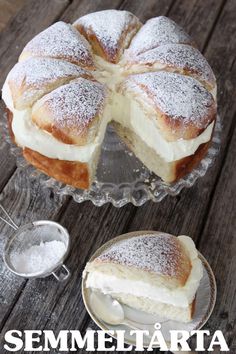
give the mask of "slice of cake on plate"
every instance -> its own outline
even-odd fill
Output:
[[[106,250],[99,256],[92,261],[88,263],[84,271],[85,283],[86,288],[93,290],[98,290],[105,294],[108,294],[122,303],[139,310],[172,320],[183,322],[191,322],[194,312],[195,298],[203,273],[203,267],[194,243],[190,237],[184,236],[175,237],[169,234],[154,232],[156,233],[132,237],[119,241]]]

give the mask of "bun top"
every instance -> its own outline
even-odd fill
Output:
[[[132,269],[147,272],[154,275],[154,277],[162,277],[164,281],[168,282],[170,287],[184,286],[191,272],[191,260],[183,245],[178,238],[169,234],[156,232],[156,233],[133,237],[119,241],[112,246],[93,261],[91,263],[98,267],[107,264],[113,264],[126,267],[128,273],[128,269]]]
[[[131,55],[135,54],[136,55],[157,47],[161,45],[177,43],[188,44],[193,45],[194,43],[190,36],[178,25],[170,19],[164,16],[158,16],[160,17],[153,18],[147,21],[133,39],[127,51],[127,53]]]
[[[97,132],[101,119],[101,113],[105,105],[107,95],[107,91],[102,83],[82,78],[80,78],[60,87],[49,93],[39,100],[33,107],[32,118],[34,122],[42,129],[46,130],[59,140],[67,144],[72,144],[83,145],[93,141]]]
[[[192,139],[196,137],[215,119],[216,111],[215,101],[212,96],[198,81],[191,77],[182,75],[175,73],[163,72],[152,72],[129,76],[120,86],[120,90],[124,92],[130,92],[138,100],[142,99],[142,104],[151,106],[157,111],[156,118],[156,122],[160,130],[167,140],[171,141],[182,138],[185,139]]]
[[[141,23],[138,18],[128,11],[110,10],[105,10],[86,15],[77,20],[73,25],[84,35],[91,44],[95,53],[112,63],[117,63],[123,51],[128,46],[131,39],[140,27]]]
[[[93,69],[94,67],[91,50],[90,46],[86,39],[71,25],[61,21],[52,25],[34,37],[25,47],[22,52],[20,56],[19,61],[25,60],[26,58],[33,57],[47,57],[61,59],[66,60],[73,63],[86,68]]]

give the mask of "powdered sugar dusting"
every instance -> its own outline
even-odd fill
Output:
[[[102,109],[104,107],[106,95],[106,90],[103,84],[82,78],[76,80],[53,91],[42,99],[45,100],[48,107],[53,113],[58,127],[67,129],[68,128],[79,134],[83,132],[90,123]]]
[[[191,44],[192,40],[190,36],[186,34],[184,30],[172,20],[164,16],[153,18],[147,21],[145,24],[134,37],[128,50],[130,52],[134,54],[138,54],[154,48],[160,45],[174,43],[180,43]]]
[[[54,24],[43,31],[33,38],[25,47],[22,53],[29,52],[31,56],[44,56],[54,58],[61,58],[83,66],[93,66],[93,62],[89,44],[83,36],[71,25],[60,21]]]
[[[163,233],[158,235],[146,235],[134,237],[121,241],[115,244],[109,249],[97,258],[102,261],[111,261],[115,263],[134,267],[140,269],[165,275],[174,276],[177,274],[179,267],[179,263],[181,259],[181,248],[175,236]]]
[[[128,30],[129,26],[133,26],[139,23],[139,21],[134,15],[127,11],[111,10],[105,10],[86,15],[77,20],[74,25],[84,26],[82,27],[87,31],[92,31],[96,36],[98,40],[102,46],[108,52],[111,57],[115,56],[117,52],[120,45],[120,39],[123,33]]]
[[[189,45],[179,44],[169,44],[165,45],[162,45],[158,47],[137,55],[134,61],[136,63],[149,65],[154,64],[157,62],[166,65],[172,66],[178,68],[182,70],[186,70],[194,74],[197,74],[200,79],[204,81],[208,81],[212,84],[216,83],[215,82],[215,77],[212,70],[207,61],[204,57],[199,50]]]
[[[56,59],[48,58],[34,57],[21,62],[17,63],[10,72],[8,76],[8,82],[12,83],[20,89],[24,87],[22,94],[22,99],[23,97],[25,105],[34,98],[35,100],[42,96],[45,92],[47,85],[54,83],[55,85],[57,80],[62,79],[73,79],[80,76],[91,76],[90,72],[87,71],[72,63]]]
[[[148,96],[159,109],[173,119],[180,119],[183,123],[188,124],[192,122],[197,128],[205,128],[209,123],[206,119],[213,104],[214,104],[214,100],[212,96],[198,81],[191,77],[169,72],[151,72],[148,73],[133,75],[128,78],[124,84],[127,89]]]

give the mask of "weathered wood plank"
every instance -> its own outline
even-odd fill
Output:
[[[0,124],[0,172],[1,170],[0,177],[0,191],[2,190],[8,181],[10,177],[14,172],[16,169],[14,156],[10,153],[8,144],[6,140],[7,140],[7,138],[2,130]],[[4,119],[3,113],[5,108],[5,106],[2,100],[0,102],[0,114],[2,115],[1,119]]]
[[[169,12],[173,3],[173,0],[159,0],[158,3],[154,0],[142,1],[137,2],[136,0],[125,0],[122,5],[121,8],[125,10],[127,10],[135,14],[143,23],[147,21],[149,18],[158,16],[163,15],[167,15]]]
[[[183,26],[186,30],[194,39],[198,45],[201,51],[208,40],[208,37],[211,33],[222,10],[223,5],[225,4],[225,0],[215,1],[217,0],[211,0],[207,1],[201,0],[194,0],[190,1],[186,0],[178,0],[174,2],[169,15],[172,19]],[[190,9],[189,10],[186,16],[186,8]],[[201,19],[201,21],[197,21],[197,19]]]
[[[19,10],[23,7],[26,2],[26,0],[12,0],[14,1],[6,0],[0,0],[0,31],[2,31],[5,26],[6,26],[10,19],[16,15]]]
[[[123,1],[124,0],[99,0],[95,1],[91,0],[74,0],[70,6],[68,8],[63,14],[61,18],[63,21],[73,23],[75,20],[84,15],[91,12],[104,10],[106,9],[119,8]]]
[[[236,312],[236,234],[236,158],[236,128],[234,131],[229,152],[225,161],[219,181],[218,181],[209,212],[208,218],[203,228],[199,246],[199,249],[210,262],[216,277],[218,291],[216,307],[212,316],[207,326],[214,330],[222,330],[230,347],[230,352],[234,353],[236,349],[236,320],[235,316]]]

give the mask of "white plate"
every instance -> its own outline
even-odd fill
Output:
[[[185,330],[189,332],[193,330],[200,330],[208,320],[214,308],[216,299],[216,285],[215,278],[210,266],[204,257],[199,252],[199,257],[202,262],[204,270],[202,279],[196,296],[195,311],[193,319],[190,323],[183,323],[164,319],[156,315],[151,315],[147,313],[136,310],[125,305],[123,305],[125,313],[125,317],[130,320],[137,322],[139,327],[145,330],[149,330],[150,335],[154,330],[154,326],[147,324],[154,323],[161,323],[161,330],[166,342],[170,342],[169,331],[172,330]],[[91,317],[98,327],[104,331],[115,330],[125,330],[125,343],[131,345],[135,345],[134,337],[129,334],[130,329],[124,325],[115,326],[105,323],[96,317],[96,308],[93,308],[93,304],[89,302],[91,290],[85,287],[86,277],[82,280],[82,290],[83,300],[86,308]],[[119,236],[106,243],[94,253],[90,260],[91,261],[101,254],[115,243],[123,239],[146,234],[153,234],[153,231],[142,231],[140,232],[133,232]],[[144,346],[148,348],[149,342],[147,337],[144,340]],[[116,338],[115,334],[113,338]]]

